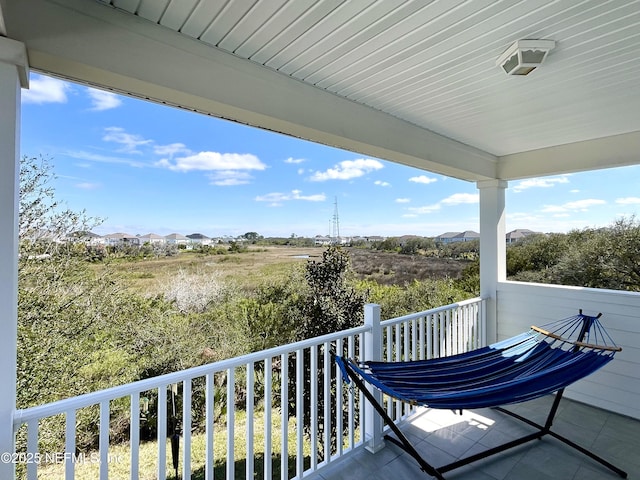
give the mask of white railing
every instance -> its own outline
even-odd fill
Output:
[[[180,478],[190,478],[194,467],[202,469],[204,479],[223,478],[232,479],[237,475],[248,478],[308,478],[328,464],[365,445],[373,450],[381,443],[382,425],[359,393],[345,387],[330,353],[335,352],[360,359],[409,360],[449,355],[478,347],[484,343],[483,303],[480,298],[381,322],[379,306],[370,304],[365,307],[365,325],[360,327],[112,388],[18,411],[14,415],[14,430],[27,445],[14,454],[28,480],[35,480],[40,470],[64,463],[64,479],[73,480],[77,469],[91,463],[100,479],[107,479],[115,461],[124,463],[132,480],[139,479],[141,443],[153,444],[156,478],[163,480],[174,473],[174,457],[178,464],[176,471]],[[78,419],[88,417],[87,411],[96,415],[97,451],[79,452],[77,448]],[[41,451],[40,424],[58,418],[64,443],[59,452]],[[127,410],[128,444],[120,438],[117,446],[110,443],[114,428],[112,417],[116,408]],[[411,412],[389,401],[388,409],[398,421]],[[161,441],[144,441],[140,433],[143,426]]]
[[[381,322],[382,330],[383,351],[381,359],[388,362],[401,361],[422,360],[462,353],[486,345],[486,336],[484,307],[485,303],[476,298],[467,301],[401,317]],[[414,407],[390,398],[385,398],[387,414],[397,422],[402,420],[415,411]]]

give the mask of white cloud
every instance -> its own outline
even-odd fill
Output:
[[[89,88],[87,90],[92,103],[92,107],[91,110],[98,111],[102,111],[111,109],[119,107],[122,103],[122,100],[115,93]]]
[[[193,152],[184,144],[179,142],[163,145],[156,144],[154,140],[146,139],[139,135],[127,133],[122,127],[110,127],[105,129],[103,140],[121,145],[118,151],[133,154],[142,154],[141,147],[148,147],[147,150],[163,158],[152,163],[146,164],[135,163],[131,161],[112,157],[93,158],[83,155],[77,157],[97,161],[104,161],[114,163],[124,163],[134,166],[152,166],[179,172],[201,171],[208,172],[206,176],[212,185],[223,186],[233,186],[251,183],[254,177],[248,172],[256,170],[263,170],[268,167],[256,156],[251,154],[224,153],[209,151]]]
[[[172,160],[167,159],[163,159],[157,164],[175,171],[232,171],[255,170],[263,170],[267,167],[254,154],[223,153],[208,151],[204,151],[192,155],[176,158]]]
[[[311,195],[302,195],[302,191],[297,189],[292,191],[289,193],[285,193],[275,192],[255,197],[255,200],[261,202],[269,202],[273,205],[279,205],[285,201],[299,200],[317,202],[326,200],[326,197],[324,193]]]
[[[138,168],[151,166],[150,164],[125,158],[98,154],[93,153],[80,150],[70,150],[62,152],[62,154],[69,157],[81,160],[92,162],[119,164],[127,165]],[[84,167],[89,166],[85,164]]]
[[[411,182],[423,184],[428,184],[433,183],[437,181],[437,178],[429,177],[425,175],[419,175],[421,176],[417,176],[409,178],[410,183]]]
[[[22,101],[25,103],[37,104],[54,103],[67,103],[67,93],[71,88],[69,84],[61,80],[50,77],[42,76],[33,76],[30,80],[30,89],[22,91]]]
[[[177,154],[188,154],[193,153],[182,143],[173,143],[166,145],[157,145],[153,147],[155,154],[172,158]]]
[[[290,157],[285,160],[284,159],[284,163],[291,164],[298,164],[302,163],[306,161],[306,159],[300,158],[296,158]]]
[[[441,201],[442,204],[447,205],[472,204],[479,203],[479,194],[458,193],[450,196]]]
[[[407,210],[415,214],[429,214],[440,210],[444,206],[453,206],[463,204],[473,204],[479,202],[479,194],[458,193],[450,196],[434,204],[420,207],[411,207]]]
[[[377,180],[373,183],[378,186],[387,187],[391,186],[391,184],[389,182]]]
[[[583,199],[585,200],[580,200],[566,203],[561,205],[545,205],[541,212],[550,213],[563,213],[571,211],[588,211],[589,208],[594,206],[606,204],[606,201],[598,199]]]
[[[218,186],[233,186],[249,184],[254,179],[247,171],[227,170],[212,172],[206,176],[210,179],[210,184]]]
[[[410,203],[411,200],[408,198],[398,198],[394,201],[397,203]]]
[[[617,204],[624,205],[636,205],[640,204],[640,197],[626,197],[622,198],[619,198],[615,200],[616,205]]]
[[[380,161],[372,159],[357,159],[355,160],[346,160],[339,163],[333,167],[323,172],[316,172],[311,176],[310,180],[315,181],[338,180],[347,180],[363,176],[370,172],[384,168],[383,164]]]
[[[105,133],[102,139],[108,142],[112,142],[122,145],[118,152],[141,154],[142,152],[137,148],[139,147],[153,144],[153,140],[145,139],[139,135],[127,133],[122,127],[109,127],[105,129]]]
[[[558,184],[564,184],[569,183],[568,175],[565,175],[557,177],[539,178],[529,179],[521,181],[513,187],[513,192],[517,193],[530,188],[549,188],[554,186]]]

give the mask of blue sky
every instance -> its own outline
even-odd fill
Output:
[[[478,196],[475,184],[230,122],[89,88],[32,73],[30,90],[23,90],[21,155],[50,157],[57,176],[55,183],[57,197],[72,208],[105,220],[95,231],[101,234],[120,232],[135,234],[203,233],[210,236],[237,235],[253,231],[265,236],[310,236],[330,234],[336,199],[338,205],[341,234],[397,236],[407,234],[433,236],[448,231],[478,230]],[[545,232],[565,232],[572,229],[610,225],[616,218],[635,215],[640,205],[640,166],[511,182],[507,191],[507,231],[522,227]]]

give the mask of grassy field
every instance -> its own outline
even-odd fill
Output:
[[[320,260],[324,247],[305,247],[261,246],[251,247],[247,252],[205,255],[190,251],[182,251],[178,256],[152,259],[144,259],[132,261],[122,261],[113,265],[126,281],[128,287],[147,294],[159,293],[177,272],[181,270],[189,274],[206,275],[214,275],[226,282],[233,282],[242,287],[250,288],[268,278],[275,279],[288,274],[293,265],[303,265],[310,260]],[[360,279],[371,279],[383,284],[393,284],[402,285],[410,281],[449,277],[457,278],[468,264],[468,261],[412,255],[404,255],[367,249],[348,248],[354,271]]]
[[[277,278],[288,273],[292,265],[306,263],[309,258],[316,259],[322,255],[322,249],[318,247],[314,248],[286,247],[267,247],[250,247],[248,252],[217,255],[213,254],[205,255],[189,251],[182,251],[178,256],[153,259],[144,259],[132,261],[123,261],[112,265],[115,269],[126,281],[128,287],[140,292],[151,294],[161,292],[163,288],[180,269],[188,274],[207,275],[215,275],[227,282],[234,282],[242,286],[250,287],[267,278]]]

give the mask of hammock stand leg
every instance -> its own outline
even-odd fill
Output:
[[[563,395],[564,389],[557,391],[555,399],[544,426],[538,424],[520,415],[501,407],[495,407],[495,409],[532,426],[540,430],[536,435],[540,438],[545,435],[550,435],[558,440],[575,449],[613,471],[623,478],[627,478],[628,474],[624,471],[606,460],[581,446],[569,439],[551,430],[552,423]]]
[[[420,455],[415,449],[411,443],[399,428],[369,391],[361,378],[345,363],[345,370],[350,379],[352,380],[388,426],[394,433],[398,439],[385,435],[384,438],[397,445],[413,457],[418,463],[422,471],[439,480],[446,480],[438,470],[427,462]]]

